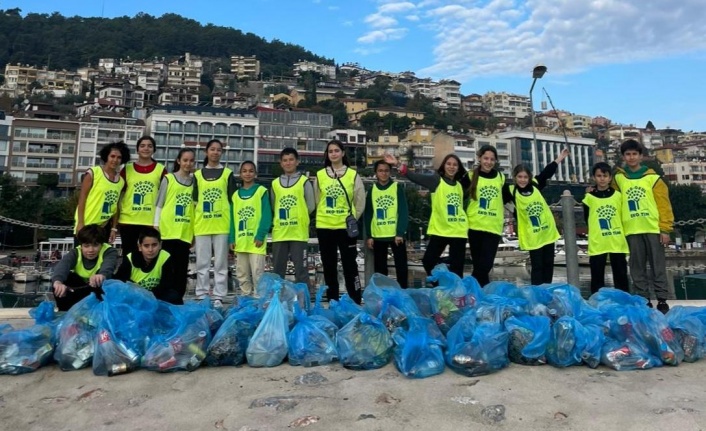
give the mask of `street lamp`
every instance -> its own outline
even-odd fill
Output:
[[[537,145],[535,125],[535,114],[533,104],[532,93],[537,79],[541,79],[547,71],[547,67],[543,65],[539,64],[534,67],[532,75],[533,81],[529,92],[530,104],[531,111],[530,111],[532,130],[533,139],[532,144],[532,155],[533,159],[532,164],[532,171],[535,176],[538,172],[538,164]]]

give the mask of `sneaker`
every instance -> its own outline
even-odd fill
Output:
[[[647,306],[649,308],[654,308],[652,303],[649,299],[648,301]]]
[[[670,308],[666,301],[667,300],[658,300],[657,306],[656,309],[664,314],[666,314],[669,310]]]
[[[217,299],[213,301],[213,305],[214,309],[218,309],[222,310],[223,308],[223,304],[221,300]]]

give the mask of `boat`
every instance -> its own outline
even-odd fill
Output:
[[[586,240],[577,239],[576,244],[578,249],[577,253],[578,257],[578,266],[590,266],[588,251],[588,241]],[[563,239],[559,239],[556,243],[556,248],[554,264],[556,266],[566,266],[567,262],[566,260],[565,243]]]
[[[34,266],[21,266],[14,274],[14,279],[16,282],[23,283],[36,282],[39,278],[39,273]]]
[[[520,249],[518,240],[511,240],[506,237],[503,237],[501,242],[498,247],[494,261],[494,266],[521,266],[525,265],[529,258],[529,253]]]

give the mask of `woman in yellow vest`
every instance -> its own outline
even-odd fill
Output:
[[[240,167],[240,178],[243,185],[232,195],[231,237],[229,242],[234,245],[234,249],[236,256],[236,275],[241,291],[246,295],[256,294],[255,289],[264,271],[265,262],[267,234],[272,225],[272,212],[268,192],[265,187],[254,182],[257,175],[256,166],[252,161],[243,161]]]
[[[153,159],[156,146],[154,139],[149,136],[143,136],[137,142],[136,147],[138,158],[135,162],[126,163],[120,175],[125,179],[125,188],[121,201],[119,218],[123,255],[131,253],[137,250],[137,239],[140,232],[144,227],[152,227],[156,205],[156,201],[160,182],[166,173],[164,166]]]
[[[190,249],[194,240],[193,227],[193,216],[194,212],[193,199],[193,178],[192,174],[195,163],[195,151],[190,148],[182,148],[179,152],[174,163],[173,173],[167,175],[162,179],[156,203],[156,209],[153,223],[155,228],[160,231],[162,239],[162,248],[171,255],[174,266],[174,289],[183,299],[186,289]]]
[[[520,248],[529,251],[531,267],[531,284],[536,285],[552,282],[555,250],[555,242],[560,236],[557,229],[553,214],[540,191],[546,186],[547,180],[553,176],[561,162],[569,155],[568,149],[564,149],[554,161],[546,166],[540,174],[533,178],[530,169],[524,165],[517,165],[513,170],[514,185],[504,185],[503,190],[503,196],[505,201],[514,203],[517,220],[517,231]]]
[[[343,144],[337,140],[331,140],[327,144],[324,154],[325,167],[317,172],[317,183],[314,191],[317,204],[316,217],[316,228],[325,282],[328,287],[327,296],[329,300],[339,300],[339,288],[337,262],[337,253],[340,252],[342,266],[347,292],[351,299],[360,305],[362,298],[361,287],[356,260],[357,254],[357,238],[349,238],[346,228],[346,218],[350,213],[358,220],[363,213],[365,205],[365,191],[362,181],[355,170],[351,168]]]
[[[223,145],[219,140],[213,139],[206,144],[206,156],[203,162],[203,167],[194,174],[195,179],[193,197],[195,205],[194,220],[194,227],[197,279],[196,290],[196,296],[198,300],[204,299],[210,292],[209,266],[210,267],[212,255],[214,259],[214,284],[212,294],[214,307],[222,308],[222,301],[227,293],[227,273],[229,246],[229,236],[231,220],[231,198],[237,187],[233,171],[222,165],[221,160]]]
[[[122,142],[106,144],[100,151],[99,155],[103,165],[90,168],[83,177],[75,217],[74,236],[85,226],[91,224],[99,225],[103,231],[104,237],[102,242],[108,242],[113,243],[117,232],[117,216],[119,199],[123,189],[124,181],[119,174],[121,164],[129,161],[130,153],[126,144]]]
[[[502,189],[505,183],[505,176],[496,170],[497,154],[495,147],[488,145],[483,145],[477,152],[477,166],[469,174],[470,178],[469,195],[470,199],[466,211],[468,222],[468,239],[473,268],[472,275],[482,287],[490,283],[489,274],[492,269],[504,226],[504,205],[502,193]]]
[[[81,228],[76,235],[79,246],[69,252],[54,266],[51,279],[54,297],[59,311],[67,311],[74,305],[92,292],[99,292],[104,280],[112,278],[117,263],[118,251],[105,242],[104,232],[100,225],[90,224]]]
[[[177,305],[183,304],[182,295],[174,289],[174,266],[169,253],[161,249],[161,237],[159,231],[150,226],[144,228],[138,235],[138,250],[125,256],[115,276],[117,280],[132,282],[147,290],[151,291],[156,298]]]
[[[422,261],[425,270],[429,276],[433,268],[440,263],[440,257],[448,245],[449,249],[449,270],[462,277],[465,257],[465,247],[468,230],[468,223],[464,205],[465,200],[464,191],[468,185],[468,179],[466,171],[457,155],[451,154],[445,156],[436,172],[430,175],[410,172],[405,164],[398,166],[398,172],[407,177],[411,181],[429,189],[431,196],[431,214],[427,232],[429,239]],[[397,160],[392,154],[386,154],[384,160],[393,166],[399,165]]]

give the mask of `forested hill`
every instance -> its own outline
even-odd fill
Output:
[[[200,57],[226,59],[232,55],[257,56],[261,63],[261,70],[265,75],[278,74],[291,69],[293,63],[299,60],[309,60],[333,65],[333,60],[320,57],[300,46],[276,40],[269,42],[259,36],[232,28],[212,25],[202,25],[198,21],[169,13],[158,18],[141,12],[133,17],[99,18],[65,17],[58,13],[48,14],[30,13],[23,17],[20,9],[0,10],[0,67],[4,68],[6,63],[18,63],[70,70],[90,64],[96,66],[98,58],[130,58],[134,60],[151,59],[157,56],[166,60],[183,55],[187,52]]]

